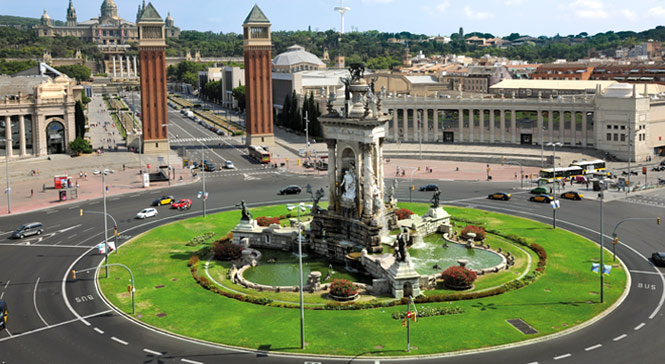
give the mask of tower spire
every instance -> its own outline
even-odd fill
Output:
[[[344,20],[345,14],[347,11],[351,11],[349,7],[345,7],[343,3],[344,0],[340,0],[340,6],[338,7],[336,7],[333,9],[341,14],[341,21],[340,34],[344,34]]]

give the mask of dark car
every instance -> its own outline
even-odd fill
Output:
[[[545,194],[538,194],[538,195],[530,197],[529,201],[540,202],[550,203],[553,199],[553,197]]]
[[[16,229],[12,234],[12,238],[22,239],[27,236],[34,235],[40,235],[43,231],[43,224],[40,222],[35,222],[31,223],[25,224]]]
[[[495,192],[495,193],[488,195],[488,199],[508,200],[511,198],[511,194],[503,192]]]
[[[665,252],[656,252],[652,254],[652,260],[655,265],[660,266],[665,266]]]
[[[436,184],[426,184],[428,185],[421,186],[419,187],[419,191],[438,191],[439,189],[438,185]]]
[[[176,199],[172,196],[162,196],[161,198],[157,199],[152,202],[152,206],[159,206],[168,205],[172,204],[175,200]]]
[[[569,199],[574,200],[582,200],[583,196],[584,195],[580,193],[575,191],[569,191],[561,194],[561,198]]]
[[[0,300],[0,316],[1,314],[0,321],[0,329],[5,329],[6,327],[7,320],[8,316],[8,310],[7,305],[5,301]]]
[[[548,188],[540,186],[535,188],[530,191],[531,194],[546,194],[549,192]]]
[[[301,187],[296,185],[292,185],[288,186],[279,191],[280,196],[281,195],[296,194],[300,194],[302,191]]]

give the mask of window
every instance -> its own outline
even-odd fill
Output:
[[[626,139],[626,135],[624,134],[619,135],[622,137],[620,138],[621,142],[625,142]]]
[[[611,133],[607,133],[607,141],[612,141],[612,135]]]
[[[618,125],[614,125],[614,128],[615,130],[618,129]]]
[[[611,125],[607,125],[607,129],[612,129],[612,126]]]
[[[613,139],[614,141],[618,141],[618,134],[614,133],[616,134],[613,134]]]
[[[625,130],[626,128],[626,126],[625,125],[621,125],[621,130]]]

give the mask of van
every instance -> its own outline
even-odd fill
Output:
[[[39,222],[32,222],[34,223],[25,224],[16,229],[12,234],[12,238],[19,238],[21,239],[27,236],[34,235],[40,235],[43,231],[43,224]]]

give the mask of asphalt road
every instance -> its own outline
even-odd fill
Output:
[[[102,212],[102,200],[95,200],[56,208],[0,218],[0,297],[8,302],[10,314],[7,330],[0,332],[0,360],[4,363],[259,363],[326,363],[387,362],[383,359],[302,357],[286,356],[270,353],[229,349],[162,334],[135,323],[116,312],[102,301],[96,287],[93,272],[81,273],[83,269],[97,266],[102,257],[94,247],[103,240],[103,217],[93,212]],[[662,269],[654,268],[646,258],[655,250],[665,250],[662,241],[663,227],[652,221],[637,221],[623,224],[618,232],[623,244],[617,248],[617,255],[628,265],[632,278],[630,293],[620,307],[602,320],[574,333],[540,343],[451,357],[422,358],[425,363],[547,363],[553,362],[662,363],[661,349],[664,345],[662,305],[665,296]],[[233,147],[233,138],[227,138],[228,143],[222,141],[204,149],[214,163],[232,160],[239,170],[206,174],[206,190],[210,193],[207,203],[208,213],[231,209],[243,198],[250,206],[306,200],[307,196],[278,196],[277,191],[285,185],[310,183],[315,188],[328,186],[326,177],[300,176],[258,168],[244,157],[242,150]],[[200,183],[114,197],[107,200],[108,211],[118,222],[121,243],[143,232],[163,224],[202,214],[202,203],[195,197],[202,188]],[[422,181],[417,185],[435,182],[442,187],[442,203],[480,208],[523,216],[549,223],[553,217],[549,205],[527,201],[529,194],[514,189],[515,183]],[[662,215],[665,193],[657,191],[647,196],[605,203],[605,223],[606,243],[611,246],[609,236],[616,223],[627,217],[653,217]],[[598,241],[599,202],[590,200],[578,201],[562,200],[557,226]],[[164,193],[193,200],[194,206],[188,212],[160,207],[158,217],[135,221],[134,214]],[[198,139],[211,137],[211,133],[189,120],[171,113],[171,133]],[[28,221],[42,221],[45,227],[44,234],[17,241],[8,239],[11,229]],[[511,201],[491,201],[486,198],[488,194],[500,190],[513,192]],[[414,191],[410,195],[414,201],[428,201],[433,193]],[[410,193],[404,185],[397,188],[397,199],[408,201]],[[72,281],[69,273],[73,268],[79,271],[77,279]],[[200,150],[201,144],[194,139],[189,147]],[[414,359],[402,359],[389,362],[412,363]]]

